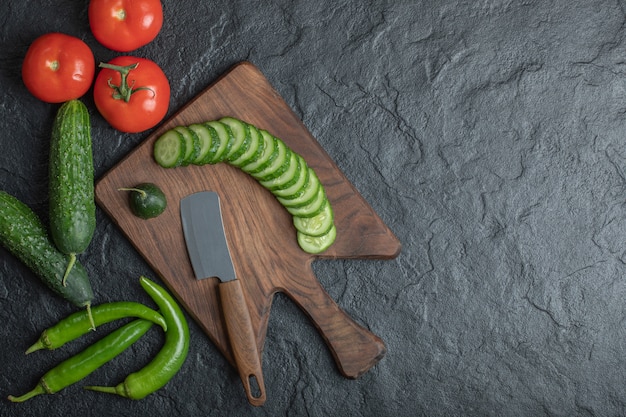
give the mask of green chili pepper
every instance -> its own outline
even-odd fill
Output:
[[[42,349],[47,349],[51,350],[61,347],[66,343],[76,339],[94,328],[88,315],[85,311],[79,311],[70,315],[53,326],[43,331],[38,341],[27,350],[26,354]],[[118,319],[129,317],[134,317],[144,319],[159,325],[166,332],[167,326],[163,318],[159,313],[141,303],[120,301],[101,304],[92,308],[93,323],[96,327],[103,324],[111,322]]]
[[[166,322],[168,330],[165,334],[165,341],[163,347],[150,363],[140,370],[127,376],[123,382],[114,387],[91,386],[85,388],[91,390],[119,395],[128,398],[138,400],[161,388],[179,371],[187,356],[189,345],[189,328],[182,311],[170,294],[162,287],[142,276],[140,280],[141,285],[158,306],[160,311]]]
[[[29,392],[19,397],[9,396],[9,400],[15,402],[22,402],[41,394],[52,394],[79,381],[121,353],[141,337],[152,326],[152,322],[142,319],[138,319],[127,324],[112,332],[74,356],[67,359],[43,375],[36,387]]]

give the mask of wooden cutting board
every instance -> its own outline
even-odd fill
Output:
[[[382,340],[354,321],[337,305],[322,287],[312,271],[311,265],[316,256],[305,253],[298,246],[292,218],[271,194],[245,173],[227,164],[182,167],[163,170],[152,158],[153,142],[165,131],[175,126],[233,116],[267,130],[298,152],[317,173],[333,206],[338,233],[335,243],[319,258],[366,258],[391,259],[398,255],[402,245],[347,179],[257,68],[246,61],[235,66],[185,106],[100,179],[96,186],[96,201],[108,214],[173,293],[188,312],[232,364],[233,360],[221,315],[216,279],[196,280],[186,251],[181,224],[179,203],[182,197],[201,190],[212,190],[220,193],[225,230],[237,276],[241,281],[251,315],[260,356],[263,349],[273,295],[277,292],[284,292],[308,315],[325,340],[342,374],[349,378],[356,378],[368,370],[384,356],[385,346]],[[168,200],[168,209],[156,219],[144,220],[135,217],[129,210],[127,193],[117,188],[134,186],[142,182],[153,182],[163,190]]]

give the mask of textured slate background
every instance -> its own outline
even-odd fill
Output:
[[[0,249],[0,318],[3,338],[0,371],[0,416],[146,416],[266,416],[607,416],[626,415],[626,301],[626,147],[626,14],[624,1],[533,0],[429,1],[296,1],[166,0],[164,29],[154,42],[134,53],[161,63],[172,84],[170,115],[236,63],[246,59],[257,65],[356,187],[402,241],[403,252],[393,261],[340,260],[315,263],[316,274],[340,307],[387,342],[388,356],[359,380],[346,380],[339,374],[322,339],[301,312],[283,295],[274,300],[263,361],[269,399],[262,409],[248,406],[236,374],[193,322],[190,355],[181,372],[164,389],[139,402],[83,391],[79,384],[53,396],[42,396],[20,405],[10,404],[4,397],[29,390],[44,371],[84,346],[85,340],[58,352],[22,354],[42,330],[74,310],[69,304],[54,296],[7,251]],[[40,103],[26,92],[19,75],[21,61],[30,42],[47,31],[62,31],[85,39],[101,62],[118,55],[97,44],[89,30],[85,2],[57,1],[24,2],[11,0],[0,3],[0,187],[19,197],[45,218],[47,207],[47,155],[49,135],[56,106]],[[138,276],[152,272],[101,210],[96,237],[81,260],[89,270],[98,301],[132,300],[150,303],[137,284]],[[98,116],[89,93],[83,100],[91,109],[96,173],[101,176],[150,133],[127,135],[114,131]],[[162,337],[155,328],[128,353],[88,377],[84,384],[114,384],[147,361],[158,348]]]

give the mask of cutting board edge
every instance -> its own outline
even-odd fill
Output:
[[[119,209],[117,202],[111,208],[103,198],[107,193],[102,189],[108,182],[110,177],[112,182],[116,175],[110,175],[119,167],[135,156],[135,152],[141,152],[148,142],[156,140],[159,134],[172,127],[181,119],[188,120],[189,116],[181,115],[191,106],[223,79],[239,68],[249,69],[255,72],[266,81],[261,72],[248,60],[235,65],[174,113],[162,124],[97,180],[96,185],[96,201],[126,237],[130,240],[132,245],[142,256],[157,275],[185,306],[187,305],[183,296],[176,291],[176,285],[170,283],[167,273],[163,273],[156,264],[150,261],[150,257],[137,245],[118,220],[117,215],[112,209]],[[268,86],[284,111],[288,112],[289,116],[304,133],[308,137],[313,139],[310,143],[329,164],[331,169],[338,174],[337,181],[349,186],[353,196],[357,196],[362,203],[364,207],[368,208],[368,214],[373,215],[378,225],[382,226],[384,233],[375,233],[370,236],[383,236],[388,240],[391,236],[392,248],[383,253],[333,255],[332,250],[320,255],[310,256],[305,267],[311,269],[311,262],[316,258],[333,259],[361,259],[365,258],[380,259],[387,259],[395,257],[400,253],[401,245],[399,241],[374,210],[367,203],[363,197],[318,142],[311,134],[303,123],[268,82]],[[267,311],[261,314],[260,327],[256,329],[259,342],[259,353],[262,353],[272,301],[275,294],[279,292],[284,293],[290,298],[289,290],[275,285],[272,290],[267,293],[269,298],[267,305]],[[203,329],[210,339],[232,364],[232,359],[219,336],[207,331],[200,318],[187,308],[187,311]],[[296,303],[300,309],[307,313],[301,304]],[[146,155],[137,155],[144,159]],[[153,165],[157,163],[152,160]]]
[[[283,104],[283,111],[287,111],[292,119],[309,138],[316,150],[340,177],[340,181],[336,181],[348,186],[352,191],[352,198],[357,198],[363,206],[369,209],[369,215],[373,217],[373,221],[381,227],[383,233],[377,236],[386,235],[386,248],[384,252],[380,251],[374,251],[350,254],[339,254],[335,252],[333,246],[324,253],[311,255],[311,259],[368,259],[389,260],[394,259],[401,253],[402,245],[396,235],[369,204],[326,151],[272,85],[268,82],[268,87],[272,92],[277,100]],[[239,69],[250,70],[260,77],[264,77],[262,73],[252,62],[246,60],[235,63],[227,70],[176,111],[151,133],[138,143],[136,147],[128,153],[97,179],[95,194],[97,204],[101,206],[104,204],[98,189],[101,182],[107,178],[110,173],[114,171],[149,142],[157,139],[158,135],[178,124],[173,122],[189,108],[199,101],[204,94],[210,90],[222,80]],[[111,212],[107,210],[107,216],[113,217]]]

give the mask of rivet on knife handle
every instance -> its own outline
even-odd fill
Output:
[[[220,295],[226,327],[231,345],[232,352],[249,402],[255,406],[262,406],[266,399],[266,394],[260,360],[255,337],[250,317],[248,312],[246,303],[239,279],[219,284]]]

